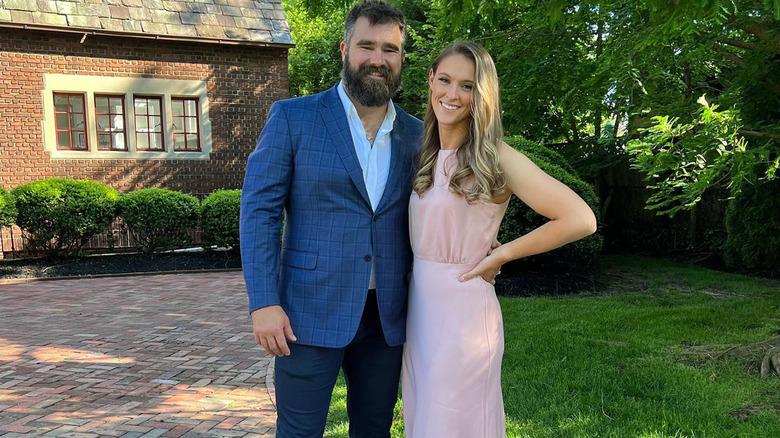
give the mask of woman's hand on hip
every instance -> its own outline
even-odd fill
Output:
[[[470,271],[459,278],[459,281],[464,282],[468,281],[478,276],[482,277],[486,281],[491,284],[495,285],[495,278],[504,262],[502,255],[501,246],[499,246],[491,251],[491,253],[481,261]]]

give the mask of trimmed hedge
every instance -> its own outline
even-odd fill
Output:
[[[213,245],[221,247],[230,247],[234,250],[239,250],[239,225],[241,190],[218,190],[204,199],[201,205],[200,215],[203,247],[207,248]]]
[[[566,185],[581,197],[592,209],[598,221],[600,217],[599,199],[592,187],[577,176],[556,163],[561,160],[565,161],[560,155],[538,144],[527,141],[516,141],[518,137],[514,137],[512,143],[508,143],[526,156],[549,175]],[[544,254],[529,257],[511,265],[531,264],[564,267],[580,267],[587,266],[596,259],[603,246],[603,237],[597,233]],[[508,205],[506,214],[499,230],[498,238],[500,242],[505,243],[515,239],[546,223],[548,219],[538,214],[516,197],[513,197]]]
[[[197,226],[199,213],[199,200],[193,196],[171,190],[155,188],[147,188],[128,193],[122,196],[119,201],[119,215],[127,225],[132,235],[143,251],[149,252],[186,246],[192,242],[188,234],[188,229]]]
[[[780,212],[780,180],[774,180],[758,185],[752,185],[746,184],[742,192],[731,201],[726,210],[726,222],[727,238],[725,244],[724,259],[729,267],[741,270],[766,271],[770,274],[776,274],[780,265]]]
[[[561,154],[538,143],[533,142],[524,138],[524,137],[518,135],[505,137],[504,141],[515,149],[522,152],[527,155],[530,154],[543,159],[547,162],[554,164],[562,168],[569,173],[575,176],[578,176],[578,174],[568,161]]]
[[[14,199],[10,192],[7,192],[4,188],[0,187],[0,227],[8,227],[14,224],[16,220],[17,212]]]
[[[98,182],[86,180],[74,180],[53,178],[38,181],[16,187],[12,191],[17,212],[16,224],[22,229],[26,238],[33,249],[42,250],[51,255],[72,255],[77,254],[89,238],[104,231],[116,217],[116,209],[119,196],[116,190]]]

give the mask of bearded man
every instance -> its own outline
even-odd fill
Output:
[[[390,101],[399,87],[404,59],[405,18],[398,10],[383,2],[370,1],[357,4],[347,17],[341,50],[343,63],[342,81],[331,89],[315,95],[275,102],[253,153],[249,156],[241,203],[241,253],[255,340],[275,358],[275,380],[278,416],[276,437],[322,438],[333,388],[340,368],[346,376],[350,437],[389,437],[400,372],[406,320],[408,274],[411,266],[407,211],[413,174],[413,161],[422,140],[422,123]],[[282,245],[278,242],[284,216]]]

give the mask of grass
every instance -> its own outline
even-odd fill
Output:
[[[556,437],[641,438],[780,437],[780,378],[759,378],[755,358],[714,359],[686,354],[688,348],[758,342],[780,333],[780,282],[725,273],[653,258],[607,256],[604,271],[610,285],[607,290],[563,297],[502,298],[506,343],[502,375],[508,437],[539,438]],[[325,436],[348,437],[344,380],[340,377],[335,390]],[[399,401],[392,437],[404,437]]]

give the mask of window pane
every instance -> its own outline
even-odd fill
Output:
[[[109,116],[105,115],[99,115],[96,117],[97,123],[97,130],[100,131],[108,131],[110,127],[109,122]]]
[[[173,117],[173,131],[175,132],[179,132],[183,131],[184,125],[183,118],[181,117]]]
[[[172,100],[172,112],[174,116],[180,116],[184,114],[184,102],[180,100]]]
[[[56,126],[58,130],[65,130],[69,129],[69,118],[67,113],[62,113],[64,114],[56,114]]]
[[[70,102],[71,112],[76,112],[83,113],[83,101],[82,96],[70,96]]]
[[[72,138],[71,136],[72,144],[73,149],[86,149],[86,140],[84,132],[76,131],[72,133]]]
[[[193,117],[188,117],[186,120],[186,131],[189,133],[196,133],[198,132],[197,125],[197,119]]]
[[[105,114],[109,112],[109,98],[105,97],[96,97],[95,102],[96,108],[96,112],[99,114]]]
[[[181,150],[185,148],[185,138],[184,134],[178,134],[174,135],[174,149],[179,150]]]
[[[157,132],[161,132],[162,131],[161,122],[161,117],[157,116],[150,116],[149,119],[150,130]]]
[[[186,114],[189,116],[195,116],[196,112],[196,101],[194,100],[187,100],[186,103],[187,107]]]
[[[84,115],[82,114],[71,114],[71,129],[76,130],[81,130],[85,129],[84,122]]]
[[[110,109],[112,114],[124,114],[124,109],[122,103],[122,99],[113,97],[110,100]]]
[[[192,150],[197,150],[198,148],[197,139],[197,135],[195,134],[187,134],[187,149]]]
[[[151,134],[150,137],[150,148],[153,149],[162,149],[162,138],[161,134]]]
[[[157,99],[149,99],[148,107],[149,109],[149,114],[152,115],[160,115],[160,101]]]
[[[71,145],[70,140],[69,132],[65,131],[67,132],[58,132],[57,137],[58,143],[58,147],[61,148],[70,148]]]
[[[124,150],[126,149],[125,144],[125,138],[123,133],[116,133],[111,135],[113,135],[114,142],[113,145],[114,149],[120,150]]]
[[[111,139],[110,134],[98,134],[98,140],[99,148],[102,149],[106,149],[110,148],[111,144]]]
[[[147,132],[148,130],[148,121],[146,116],[136,116],[136,131],[141,132]]]
[[[112,126],[114,131],[124,131],[124,117],[121,115],[115,115],[113,116],[112,117]]]
[[[137,140],[137,148],[140,149],[148,149],[149,145],[148,135],[146,134],[140,134],[136,136]]]
[[[135,105],[135,112],[140,115],[143,114],[147,114],[147,103],[145,99],[136,99],[134,103]]]
[[[67,112],[68,110],[68,98],[67,96],[59,95],[55,95],[54,98],[55,106],[55,110],[58,112]]]

